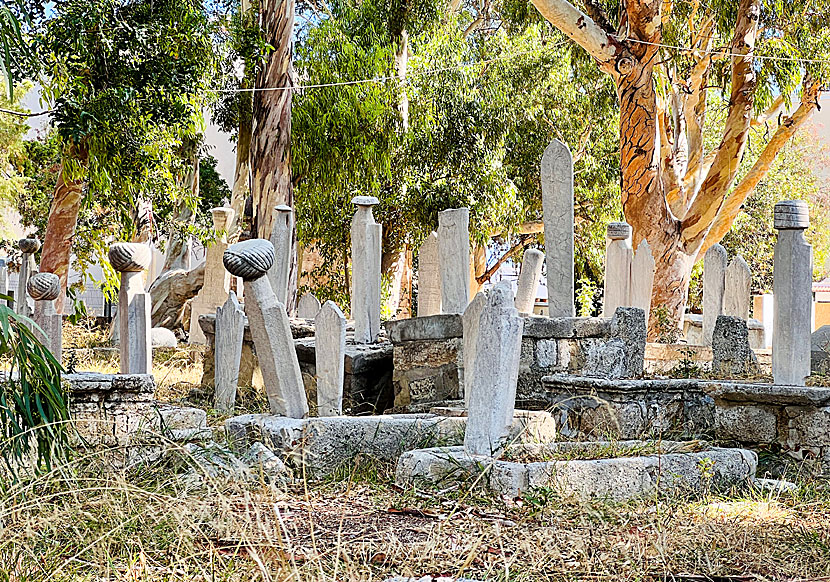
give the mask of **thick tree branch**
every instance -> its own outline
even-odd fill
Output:
[[[731,52],[739,56],[732,56],[732,87],[729,110],[722,139],[714,160],[698,193],[693,199],[688,212],[682,222],[682,242],[687,253],[694,254],[702,246],[707,232],[718,215],[726,193],[734,181],[747,140],[757,79],[752,67],[752,53],[754,49],[760,14],[760,0],[741,0],[733,39],[731,45]]]
[[[612,75],[616,75],[616,60],[626,51],[621,43],[611,36],[591,18],[566,0],[531,0],[543,17],[583,48],[597,61],[600,68],[605,72]]]
[[[752,127],[757,127],[766,124],[771,119],[777,117],[784,107],[785,103],[785,98],[784,94],[780,94],[767,109],[756,118],[752,119],[751,124]]]
[[[774,134],[749,172],[727,197],[714,223],[708,233],[700,253],[704,253],[707,249],[721,240],[729,230],[747,197],[751,194],[760,182],[767,174],[771,166],[782,149],[811,116],[817,108],[820,91],[820,83],[808,83],[803,92],[801,103],[792,116],[787,118],[779,125]]]
[[[695,63],[684,91],[686,95],[683,106],[683,116],[686,128],[687,165],[683,180],[683,186],[690,201],[695,196],[705,174],[704,165],[703,128],[705,122],[706,106],[706,91],[712,60],[710,52],[713,40],[714,20],[710,19],[704,27],[699,38],[699,47],[704,51],[699,57],[695,57]]]
[[[661,0],[628,0],[625,4],[629,22],[630,37],[643,42],[632,44],[631,51],[642,61],[650,59],[659,49],[657,45],[661,39],[661,29],[662,23],[660,14]]]
[[[534,240],[534,236],[523,236],[520,240],[509,249],[490,267],[481,275],[476,277],[476,281],[480,284],[487,282],[498,270],[505,261],[529,245]]]

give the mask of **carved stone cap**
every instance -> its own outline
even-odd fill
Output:
[[[50,301],[55,299],[60,295],[61,287],[59,277],[52,273],[44,272],[33,275],[27,283],[27,292],[34,300],[43,301]]]
[[[112,244],[109,249],[108,256],[109,261],[114,269],[119,272],[140,272],[150,267],[152,255],[150,247],[144,244],[138,243],[127,243],[124,242]]]
[[[356,196],[350,201],[354,204],[358,206],[373,206],[379,204],[378,198],[371,196]]]
[[[38,239],[34,238],[24,238],[19,240],[18,246],[22,253],[33,253],[38,251],[41,247],[41,243]]]
[[[289,206],[285,204],[281,204],[276,206],[275,206],[274,210],[278,212],[291,212],[293,211],[292,207]]]
[[[240,277],[247,281],[259,279],[271,268],[275,260],[275,251],[272,243],[264,239],[251,239],[229,246],[223,255],[223,262],[226,269],[234,276]]]
[[[624,240],[630,238],[632,234],[632,227],[628,224],[624,222],[612,222],[607,225],[607,236],[613,240]]]
[[[236,212],[231,207],[218,207],[211,209],[211,213],[215,231],[222,231],[227,230],[228,225],[232,222]]]
[[[777,203],[774,208],[774,227],[779,230],[786,229],[806,229],[809,225],[809,210],[806,202],[798,200],[788,200]]]

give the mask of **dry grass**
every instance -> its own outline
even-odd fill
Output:
[[[739,491],[697,499],[660,497],[628,504],[582,503],[561,499],[551,490],[534,491],[519,499],[488,498],[479,492],[460,489],[437,491],[400,490],[392,484],[390,466],[367,463],[358,471],[324,483],[294,485],[284,492],[264,483],[247,487],[208,479],[196,486],[169,462],[132,472],[113,470],[96,457],[76,460],[34,481],[17,485],[5,484],[0,503],[0,579],[20,582],[34,580],[380,580],[392,575],[443,574],[490,580],[705,580],[682,575],[737,577],[720,580],[797,580],[830,575],[830,490],[821,482],[801,481],[799,490],[791,495]]]

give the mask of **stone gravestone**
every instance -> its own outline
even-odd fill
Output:
[[[279,303],[266,276],[268,269],[273,265],[275,257],[273,244],[264,239],[252,239],[229,246],[222,258],[226,268],[232,275],[241,277],[245,280],[246,292],[245,309],[272,413],[293,418],[304,418],[308,412],[307,399],[291,331],[288,315],[283,304]]]
[[[475,344],[475,351],[471,369],[464,372],[471,374],[468,401],[468,419],[465,433],[464,446],[466,452],[475,455],[494,456],[503,448],[513,419],[524,321],[515,306],[511,285],[507,281],[499,283],[487,291],[477,330],[479,337]]]
[[[152,255],[151,250],[147,245],[136,243],[116,243],[110,246],[108,256],[111,265],[121,276],[118,298],[118,309],[120,372],[124,374],[150,374],[152,369],[151,324],[151,309],[150,294],[144,291],[143,271],[149,267]]]
[[[521,314],[533,314],[536,296],[545,256],[542,252],[537,249],[529,249],[525,251],[518,279],[515,301],[515,306]]]
[[[607,233],[608,239],[606,253],[603,312],[603,317],[612,317],[618,307],[630,306],[629,291],[631,286],[630,281],[633,252],[631,239],[632,235],[631,226],[623,222],[612,222],[607,225]]]
[[[438,213],[439,228],[438,233],[439,259],[441,275],[442,309],[443,313],[463,313],[469,301],[470,287],[469,208],[446,209]]]
[[[8,296],[8,269],[6,261],[4,259],[0,259],[0,295]],[[0,300],[3,304],[8,305],[7,300],[0,298]]]
[[[32,276],[27,283],[27,291],[34,301],[34,310],[33,319],[42,332],[35,330],[35,334],[49,350],[59,363],[62,359],[62,315],[56,313],[53,301],[60,296],[61,288],[59,277],[52,273],[39,273]]]
[[[268,279],[277,298],[277,301],[287,307],[290,268],[292,259],[294,216],[291,207],[286,205],[279,205],[274,208],[273,215],[273,228],[270,239],[275,251],[275,258],[273,266],[268,271]]]
[[[804,231],[809,225],[809,209],[804,201],[782,201],[774,206],[774,226],[779,232],[774,252],[773,291],[775,301],[773,331],[772,369],[775,383],[782,385],[803,385],[810,374],[811,344],[812,276],[812,246],[805,240]]]
[[[735,256],[729,264],[725,272],[723,302],[723,314],[748,320],[749,316],[751,296],[751,272],[745,260],[740,256]]]
[[[631,266],[629,300],[630,306],[642,309],[645,312],[647,320],[651,311],[651,304],[655,267],[655,262],[650,247],[644,238],[634,253]]]
[[[344,315],[337,305],[331,301],[326,301],[315,318],[315,348],[317,387],[318,416],[338,416],[342,414],[342,405],[345,374],[346,324]]]
[[[541,161],[541,178],[545,248],[547,267],[547,284],[549,317],[571,317],[575,316],[574,291],[574,244],[573,169],[572,157],[567,145],[558,140],[553,140],[546,148]]]
[[[749,375],[757,375],[760,371],[755,354],[750,346],[748,329],[746,320],[738,316],[720,315],[717,319],[712,341],[713,359],[713,372],[726,377],[745,377]]]
[[[644,311],[636,307],[618,307],[612,317],[610,338],[606,341],[597,343],[590,348],[587,355],[585,364],[582,370],[582,375],[590,377],[600,377],[609,379],[636,378],[642,376],[644,368],[644,360],[647,335],[647,319]]]
[[[372,207],[379,202],[377,198],[369,196],[357,196],[351,200],[358,207],[351,223],[352,292],[351,301],[351,316],[355,323],[355,343],[366,344],[375,342],[380,332],[381,276],[381,252],[382,226],[374,221]]]
[[[298,302],[297,311],[297,317],[303,319],[315,319],[320,311],[321,309],[321,304],[317,297],[311,293],[305,293]]]
[[[707,250],[704,256],[703,287],[703,345],[711,345],[717,317],[723,313],[723,300],[725,288],[725,274],[727,266],[727,252],[720,244],[715,244]]]
[[[226,231],[233,222],[235,211],[230,207],[219,207],[211,209],[214,229],[217,237],[214,243],[207,248],[205,262],[204,283],[198,294],[191,302],[191,311],[188,342],[192,344],[206,344],[206,339],[198,321],[199,315],[213,312],[227,300],[230,289],[230,275],[225,269],[223,263],[223,255],[228,246]]]
[[[440,314],[442,309],[441,274],[440,268],[438,235],[433,231],[423,242],[418,252],[418,291],[417,316],[420,317]]]
[[[35,273],[37,268],[34,257],[34,253],[40,249],[41,245],[40,241],[35,238],[25,238],[19,240],[18,245],[22,255],[17,288],[14,299],[15,301],[15,312],[24,316],[31,317],[33,313],[32,309],[28,302],[27,287],[29,278]]]
[[[233,414],[239,378],[240,365],[243,346],[244,328],[246,319],[244,312],[234,292],[230,291],[226,302],[216,309],[214,358],[215,382],[215,408],[220,412],[226,414]]]
[[[463,381],[460,387],[463,393],[458,396],[463,397],[466,408],[469,404],[469,396],[471,388],[472,375],[479,334],[478,330],[480,318],[487,301],[485,291],[480,291],[468,305],[462,316],[462,339]]]

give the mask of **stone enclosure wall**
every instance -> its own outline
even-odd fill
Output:
[[[536,397],[553,409],[561,433],[565,438],[578,439],[604,437],[627,439],[646,437],[654,438],[703,437],[736,442],[746,446],[776,446],[798,459],[814,458],[830,469],[830,389],[823,388],[735,382],[674,379],[609,381],[601,379],[560,375],[553,375],[544,379],[542,391]]]

